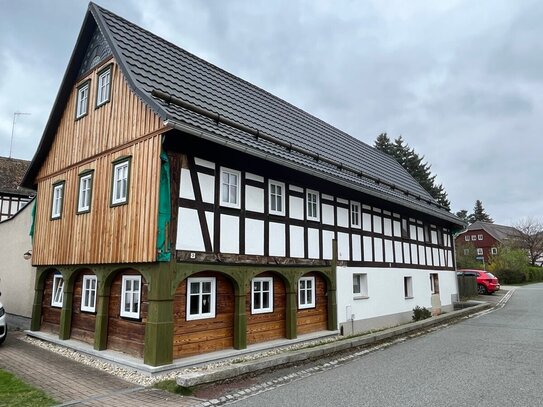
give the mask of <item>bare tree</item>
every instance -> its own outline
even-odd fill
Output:
[[[528,254],[532,266],[536,265],[536,262],[543,257],[543,223],[540,219],[531,218],[526,218],[512,225],[518,230],[518,234],[512,237],[517,247],[524,249]]]

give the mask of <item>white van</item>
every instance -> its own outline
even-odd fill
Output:
[[[0,345],[5,341],[7,334],[7,326],[6,319],[5,310],[2,303],[0,301]]]

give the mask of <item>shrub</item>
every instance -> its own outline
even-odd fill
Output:
[[[498,279],[501,284],[518,284],[522,283],[526,281],[526,274],[520,270],[506,269],[498,269],[493,271],[493,273]]]
[[[427,308],[423,307],[416,306],[413,310],[413,315],[412,317],[413,321],[417,321],[426,319],[431,317],[431,312]]]
[[[527,273],[528,281],[531,282],[539,282],[543,281],[543,269],[542,267],[534,266],[530,266]]]

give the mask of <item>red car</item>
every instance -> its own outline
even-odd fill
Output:
[[[491,294],[501,289],[498,279],[491,273],[487,271],[477,270],[458,270],[458,274],[461,274],[467,276],[474,275],[477,277],[478,293],[481,294]]]

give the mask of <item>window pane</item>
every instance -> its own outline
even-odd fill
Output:
[[[193,294],[198,294],[200,291],[200,284],[197,282],[192,282],[190,285],[190,293]]]
[[[265,291],[269,291],[270,287],[269,289],[270,284],[269,281],[263,281],[262,284],[262,290]]]
[[[236,204],[237,202],[237,186],[235,185],[230,185],[230,191],[229,202],[232,203]]]
[[[133,294],[132,300],[133,298],[132,307],[132,312],[136,312],[135,313],[139,312],[139,293],[135,292]]]
[[[253,296],[253,305],[254,309],[260,309],[262,308],[261,301],[261,294],[256,292],[255,292]]]
[[[262,295],[262,308],[266,308],[265,309],[270,307],[270,301],[269,292],[264,292]]]
[[[203,282],[202,285],[202,293],[211,293],[211,282]]]
[[[204,294],[206,295],[202,295],[202,313],[210,313],[211,309],[211,296],[208,294]]]
[[[126,292],[125,295],[125,302],[124,311],[128,312],[132,311],[130,309],[130,302],[131,294],[128,292]]]
[[[195,315],[199,314],[199,296],[197,295],[191,295],[190,298],[190,306],[189,311],[190,315]]]

